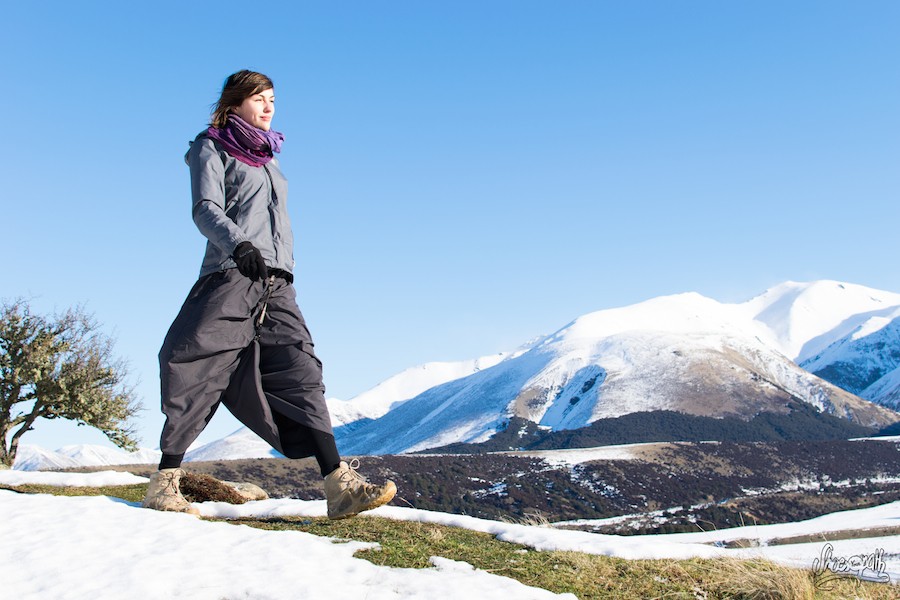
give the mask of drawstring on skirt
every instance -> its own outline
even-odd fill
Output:
[[[269,275],[265,281],[266,289],[260,301],[261,307],[259,314],[255,322],[255,333],[254,340],[258,340],[260,337],[260,331],[266,315],[268,302],[274,287],[276,276],[274,275]]]

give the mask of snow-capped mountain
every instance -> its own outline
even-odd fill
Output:
[[[764,327],[765,339],[799,364],[806,362],[832,344],[855,333],[864,323],[878,317],[886,317],[900,308],[900,294],[872,289],[859,285],[826,280],[809,283],[787,282],[774,287],[745,303],[737,306],[745,315]],[[880,325],[872,321],[868,330],[870,334],[888,323],[883,321]]]
[[[672,410],[700,416],[749,418],[760,412],[786,412],[790,400],[801,400],[827,412],[870,426],[882,426],[900,420],[900,416],[823,380],[798,366],[792,358],[835,343],[857,329],[850,325],[871,322],[863,316],[892,306],[900,309],[900,296],[836,282],[818,282],[811,284],[783,284],[744,304],[723,304],[695,293],[656,298],[633,306],[600,311],[580,317],[524,353],[478,373],[430,389],[374,421],[341,435],[341,449],[348,454],[391,453],[420,450],[456,442],[477,442],[487,440],[514,415],[553,429],[576,429],[599,419],[652,410]]]
[[[18,447],[14,469],[28,471],[52,469],[62,469],[89,466],[96,466],[159,463],[161,455],[160,451],[144,449],[129,453],[119,449],[96,445],[77,445],[65,446],[55,451],[48,450],[35,445],[23,444]]]
[[[528,349],[527,344],[513,352],[505,352],[470,360],[450,362],[431,362],[407,369],[347,401],[331,398],[327,400],[333,426],[337,427],[363,420],[377,419],[402,403],[437,385],[467,376],[495,365],[504,360],[520,354]]]
[[[270,446],[246,427],[242,427],[228,436],[188,451],[184,456],[184,461],[205,461],[224,460],[240,458],[263,458],[284,457]]]

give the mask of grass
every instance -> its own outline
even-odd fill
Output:
[[[572,552],[543,552],[500,541],[488,534],[452,527],[366,516],[338,521],[316,518],[239,519],[227,522],[271,530],[294,530],[337,539],[378,543],[378,549],[358,551],[357,556],[379,565],[409,568],[429,568],[432,555],[464,561],[479,569],[518,580],[526,584],[559,593],[570,592],[582,600],[603,599],[669,599],[702,600],[731,599],[759,600],[848,599],[887,600],[897,598],[898,588],[893,585],[868,583],[845,579],[836,581],[832,590],[816,589],[812,572],[784,567],[764,560],[706,559],[676,560],[630,560]],[[145,484],[134,485],[93,488],[23,485],[8,489],[25,493],[46,493],[71,496],[84,495],[108,495],[139,502],[146,488]]]

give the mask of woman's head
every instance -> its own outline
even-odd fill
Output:
[[[242,70],[229,76],[226,80],[219,99],[212,113],[211,126],[222,129],[227,123],[227,117],[229,113],[234,113],[250,124],[260,129],[269,130],[274,112],[274,86],[271,80],[263,74],[247,70]]]

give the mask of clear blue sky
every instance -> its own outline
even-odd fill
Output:
[[[226,76],[242,67],[262,71],[274,79],[278,107],[273,127],[287,135],[281,162],[289,181],[300,302],[324,362],[329,396],[347,399],[407,367],[430,361],[472,358],[516,347],[532,337],[552,332],[583,313],[692,290],[723,301],[742,301],[784,280],[836,279],[900,292],[900,207],[900,3],[893,1],[693,1],[545,2],[477,0],[452,2],[17,2],[4,7],[0,166],[3,234],[0,299],[26,296],[42,312],[84,303],[117,339],[117,352],[130,361],[145,408],[138,425],[144,446],[156,447],[160,425],[156,354],[168,326],[197,275],[205,243],[191,222],[188,171],[182,160],[188,141],[203,128]],[[22,440],[50,448],[105,439],[85,428],[44,423]],[[238,427],[223,409],[202,439],[208,442]]]

